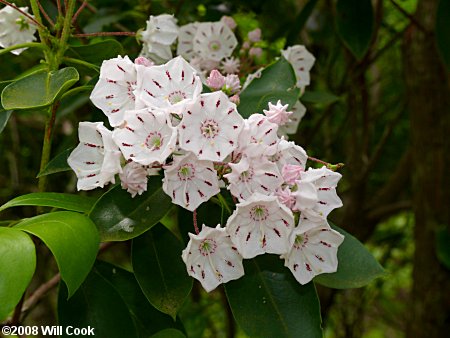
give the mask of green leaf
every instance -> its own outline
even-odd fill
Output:
[[[445,227],[440,228],[436,233],[436,250],[437,256],[440,262],[448,269],[450,269],[450,233],[448,229]]]
[[[385,271],[363,244],[354,237],[340,228],[332,224],[331,227],[345,236],[344,242],[338,247],[338,270],[334,273],[326,274],[322,274],[315,277],[314,281],[327,287],[339,289],[358,288],[367,285],[374,279],[384,275]]]
[[[134,272],[137,280],[142,290],[151,304],[157,309],[164,313],[168,314],[175,319],[177,313],[183,304],[191,290],[193,282],[192,278],[188,276],[185,265],[181,257],[181,253],[184,248],[183,244],[166,228],[161,224],[159,224],[149,231],[133,240],[132,249],[132,263]]]
[[[45,107],[51,104],[62,94],[69,88],[78,81],[79,77],[77,70],[71,66],[54,72],[48,72],[44,70],[37,71],[6,86],[1,95],[2,105],[6,110],[25,109],[35,109]]]
[[[36,267],[36,260],[35,247],[33,242],[29,236],[18,230],[13,228],[0,227],[0,301],[0,320],[4,320],[14,308],[21,298],[31,280]]]
[[[76,293],[67,301],[67,289],[61,284],[58,296],[58,314],[59,324],[64,328],[62,337],[69,337],[65,333],[65,328],[71,326],[76,328],[93,327],[94,331],[95,337],[106,338],[138,338],[132,318],[124,301],[115,288],[93,269]]]
[[[55,208],[88,213],[95,201],[94,198],[72,194],[48,192],[44,192],[42,193],[32,193],[19,196],[0,206],[0,211],[4,210],[11,207],[22,206],[46,206]]]
[[[440,0],[437,11],[436,22],[436,28],[435,26],[436,34],[436,38],[438,49],[440,53],[442,59],[448,70],[450,71],[450,27],[449,23],[450,11],[450,1],[446,0]]]
[[[70,166],[68,165],[67,160],[70,154],[73,150],[73,148],[70,148],[65,150],[61,153],[57,155],[51,160],[47,163],[46,167],[37,175],[37,178],[48,175],[60,172],[69,171],[71,170]]]
[[[147,191],[141,195],[132,198],[130,194],[119,185],[106,192],[97,202],[91,211],[90,216],[98,228],[102,241],[124,241],[136,237],[152,227],[167,213],[172,206],[171,199],[166,195],[162,189],[161,177],[157,176],[151,176],[148,181]]]
[[[336,6],[336,19],[337,31],[344,43],[352,53],[359,60],[363,58],[369,48],[374,30],[374,21],[372,4],[371,0],[338,0]]]
[[[268,109],[268,102],[276,103],[279,99],[284,104],[288,104],[291,108],[297,101],[301,91],[295,87],[296,81],[295,73],[287,60],[281,57],[275,62],[262,71],[261,77],[254,79],[240,95],[240,103],[238,107],[238,111],[244,118],[248,118],[251,114],[258,113],[262,113],[264,109]]]
[[[289,31],[287,38],[287,45],[294,45],[298,40],[300,34],[303,28],[314,9],[318,1],[319,0],[309,0],[303,7],[297,16],[292,26]]]
[[[167,329],[160,331],[150,337],[152,338],[186,338],[186,337],[182,332],[175,329]]]
[[[185,331],[179,319],[174,323],[173,319],[169,316],[155,309],[148,301],[132,273],[114,265],[101,261],[97,261],[94,267],[95,271],[108,281],[116,290],[125,302],[132,317],[140,337],[148,337],[163,329],[170,328],[175,328]]]
[[[322,91],[306,91],[300,98],[301,102],[318,104],[327,105],[331,104],[339,100],[341,98],[331,93]]]
[[[65,55],[71,58],[76,58],[93,64],[100,65],[103,61],[108,59],[115,58],[119,55],[123,55],[124,51],[122,45],[118,41],[111,39],[106,40],[95,42],[88,45],[73,46],[69,46],[69,47]]]
[[[318,338],[322,336],[320,309],[319,302],[313,282],[303,286],[297,282],[288,269],[282,266],[282,262],[278,257],[271,255],[264,255],[251,260],[244,261],[245,275],[239,279],[225,284],[226,294],[234,316],[239,325],[248,336],[255,337],[270,338],[299,337]]]
[[[11,110],[6,111],[0,107],[0,134],[1,134],[6,126],[7,123],[13,111]]]
[[[54,255],[56,261],[62,277],[68,288],[69,292],[69,298],[76,291],[88,274],[91,269],[96,257],[99,245],[99,237],[95,226],[87,216],[75,212],[63,211],[40,215],[21,222],[15,227],[36,236],[42,240]]]

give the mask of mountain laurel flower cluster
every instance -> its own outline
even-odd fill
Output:
[[[237,26],[229,16],[217,22],[197,22],[178,27],[176,19],[168,14],[149,18],[146,30],[139,36],[144,42],[144,51],[134,62],[127,56],[106,60],[101,66],[99,79],[90,97],[94,105],[102,110],[113,130],[107,129],[102,122],[81,122],[79,126],[79,144],[69,156],[68,163],[77,175],[79,190],[88,190],[114,183],[116,175],[120,178],[121,186],[134,197],[146,193],[148,176],[161,175],[162,188],[174,204],[193,212],[196,234],[189,234],[190,240],[182,255],[189,275],[198,279],[208,293],[220,284],[244,276],[243,260],[267,253],[280,256],[300,284],[307,284],[318,274],[334,272],[338,267],[337,250],[344,237],[329,226],[326,218],[332,210],[343,206],[335,190],[341,175],[324,166],[320,168],[307,168],[308,155],[302,147],[287,139],[286,135],[295,133],[306,109],[299,101],[291,107],[280,100],[268,103],[267,107],[244,118],[239,111],[239,96],[241,92],[241,81],[249,83],[259,76],[252,74],[238,75],[239,63],[233,54],[238,42],[233,30]],[[227,203],[231,214],[224,224],[211,227],[204,225],[199,232],[196,222],[196,209],[218,195],[217,200]],[[309,85],[309,71],[315,59],[303,46],[292,46],[280,52],[293,66],[299,89]],[[248,34],[247,43],[256,44],[261,38],[261,31],[257,29]],[[176,58],[171,56],[177,39]]]

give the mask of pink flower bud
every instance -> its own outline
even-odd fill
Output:
[[[231,102],[236,103],[234,104],[239,105],[240,101],[240,98],[238,94],[236,94],[234,95],[229,98]]]
[[[146,67],[149,67],[154,65],[154,62],[144,57],[140,56],[141,57],[136,58],[134,62],[137,65],[142,65]]]
[[[269,103],[269,110],[263,110],[264,113],[268,118],[270,122],[275,123],[281,126],[286,124],[289,120],[290,116],[294,113],[292,112],[287,111],[288,105],[288,104],[284,105],[282,105],[280,100],[279,99],[276,105],[275,105],[270,102]]]
[[[278,198],[279,202],[280,202],[285,205],[290,209],[292,210],[294,208],[296,201],[296,200],[295,196],[293,196],[291,191],[290,191],[289,187],[287,187],[283,189],[279,188],[275,193],[275,194]]]
[[[222,16],[221,20],[220,21],[226,25],[231,29],[233,30],[235,29],[237,25],[235,21],[232,17],[228,16]]]
[[[250,44],[249,41],[245,41],[242,45],[242,49],[243,49],[245,50],[250,48]]]
[[[260,57],[262,54],[262,49],[259,47],[252,47],[251,49],[250,47],[249,54],[251,56]]]
[[[286,183],[292,185],[296,183],[294,182],[300,178],[301,171],[302,173],[304,170],[302,166],[287,164],[285,164],[282,169],[282,175],[285,182]]]
[[[260,28],[256,28],[248,33],[248,37],[251,42],[257,42],[261,40],[261,30]]]
[[[225,84],[225,78],[218,70],[214,69],[215,70],[212,70],[209,76],[206,81],[207,85],[212,89],[217,90],[221,89]]]
[[[224,86],[224,91],[230,94],[234,94],[238,92],[239,92],[240,88],[241,88],[240,81],[238,76],[234,74],[228,74],[225,78]]]

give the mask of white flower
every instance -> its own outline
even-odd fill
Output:
[[[286,50],[282,50],[281,53],[286,60],[291,64],[294,70],[297,80],[296,87],[302,88],[310,84],[310,70],[314,64],[315,60],[314,56],[302,45],[295,45],[290,47],[289,46]]]
[[[183,156],[174,156],[174,162],[169,166],[165,167],[163,183],[162,187],[165,193],[171,197],[173,203],[179,205],[188,210],[193,211],[202,203],[209,200],[213,196],[220,192],[219,184],[217,174],[211,161],[200,161],[193,153],[189,153]]]
[[[293,113],[290,117],[288,122],[278,128],[278,134],[279,136],[283,136],[292,135],[296,133],[299,125],[306,112],[306,107],[299,101],[298,100],[294,106],[293,105],[292,112]]]
[[[195,70],[181,57],[176,57],[165,64],[158,66],[148,67],[139,72],[137,78],[136,95],[141,103],[148,107],[168,108],[170,112],[178,113],[186,102],[197,97],[202,92],[202,84],[200,79],[196,74]]]
[[[114,176],[122,171],[120,164],[121,154],[118,148],[114,143],[112,139],[112,133],[104,127],[102,122],[79,122],[79,137],[80,143],[72,152],[68,158],[67,162],[75,173],[78,179],[77,186],[77,190],[90,190],[98,187],[102,187],[107,184],[115,182]]]
[[[166,112],[158,109],[145,108],[140,110],[130,110],[125,113],[125,119],[126,123],[124,127],[115,129],[113,133],[113,140],[120,148],[125,158],[143,165],[148,165],[154,162],[163,163],[175,148],[177,136],[177,129],[173,127]]]
[[[301,166],[304,170],[305,168],[308,157],[304,149],[300,146],[291,141],[288,141],[282,138],[278,141],[276,145],[274,154],[268,157],[269,160],[276,163],[281,173],[284,166],[288,164],[293,165]]]
[[[228,74],[225,78],[225,82],[224,86],[222,90],[228,95],[230,95],[238,93],[241,87],[239,77],[235,74]]]
[[[33,22],[28,18],[10,6],[6,6],[0,10],[0,47],[7,48],[16,45],[31,42],[36,40],[35,33],[37,28]],[[13,54],[18,55],[27,48],[22,48],[11,51]],[[20,7],[21,10],[28,13],[28,7]]]
[[[245,122],[244,127],[239,137],[239,146],[237,152],[242,153],[250,157],[258,157],[262,155],[270,156],[275,154],[277,147],[278,139],[277,133],[278,125],[275,124],[269,121],[267,117],[261,114],[252,114]]]
[[[135,162],[131,161],[122,168],[123,172],[119,174],[120,179],[122,188],[126,190],[131,194],[133,198],[138,194],[140,195],[147,190],[147,169],[143,166]]]
[[[280,126],[284,125],[289,121],[290,117],[293,113],[294,112],[288,112],[287,109],[289,105],[288,104],[284,105],[281,104],[281,100],[278,100],[277,104],[275,105],[270,102],[269,103],[269,110],[263,110],[264,114],[268,117],[269,121],[276,124]]]
[[[197,235],[189,234],[190,240],[187,246],[182,253],[182,258],[186,265],[188,274],[200,281],[204,289],[209,292],[215,289],[219,284],[229,282],[227,281],[238,279],[244,275],[244,270],[242,262],[242,256],[237,252],[224,228],[219,225],[215,228],[208,227],[203,225],[201,232]]]
[[[290,242],[291,248],[289,252],[281,258],[285,258],[285,264],[291,271],[298,282],[302,284],[308,283],[317,275],[324,273],[329,273],[336,272],[338,265],[337,252],[339,245],[344,241],[344,236],[330,228],[327,222],[324,220],[319,223],[312,222],[308,220],[301,220],[299,226],[294,229],[290,237]]]
[[[250,158],[243,156],[238,164],[229,163],[232,170],[231,172],[223,176],[228,179],[230,184],[228,187],[231,193],[241,201],[249,198],[252,194],[257,192],[266,195],[271,195],[280,187],[283,182],[281,175],[276,165],[263,157],[257,158]]]
[[[277,196],[279,201],[290,209],[293,210],[295,205],[296,200],[291,191],[289,187],[284,187],[286,188],[279,188],[275,193],[276,197]]]
[[[142,32],[141,39],[144,43],[145,48],[147,53],[154,54],[164,60],[168,60],[172,58],[172,54],[170,46],[176,39],[178,34],[178,27],[176,23],[178,21],[172,15],[166,14],[155,16],[151,16],[147,22],[146,30]]]
[[[178,36],[177,55],[181,55],[188,61],[192,59],[196,54],[193,47],[193,40],[197,30],[198,26],[198,22],[193,22],[195,23],[190,23],[180,27]]]
[[[91,94],[90,98],[94,105],[103,111],[108,118],[111,126],[115,127],[119,126],[123,123],[125,111],[130,110],[135,108],[135,96],[133,92],[136,82],[136,71],[135,64],[126,55],[124,58],[120,57],[103,61],[100,71],[100,79],[96,84]]]
[[[234,34],[229,27],[222,22],[205,22],[203,23],[199,23],[198,28],[193,41],[194,50],[200,57],[209,59],[219,61],[227,57],[230,57],[237,44],[237,40]]]
[[[302,212],[302,217],[306,217],[312,221],[318,222],[326,218],[331,211],[342,206],[342,202],[336,192],[336,186],[342,175],[328,169],[325,166],[319,169],[314,169],[310,168],[300,174],[300,180],[296,181],[299,190],[293,193],[297,199],[296,208]]]
[[[221,67],[222,71],[226,74],[236,74],[239,72],[240,64],[240,60],[234,57],[229,57],[231,58],[227,58],[221,61]]]
[[[281,204],[276,196],[266,196],[259,194],[254,194],[247,200],[236,205],[236,209],[227,221],[227,230],[230,235],[231,240],[244,258],[251,258],[264,253],[283,254],[289,251],[289,236],[294,226],[294,217],[291,211],[285,206]]]
[[[230,101],[226,95],[221,91],[217,91],[212,93],[202,94],[193,102],[185,105],[183,112],[183,119],[178,127],[180,137],[179,142],[182,149],[194,152],[198,158],[202,160],[223,161],[237,146],[239,134],[245,122],[236,109],[236,105]]]

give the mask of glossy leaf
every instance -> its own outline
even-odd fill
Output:
[[[334,225],[331,225],[333,229],[339,232],[345,236],[344,242],[338,247],[338,267],[337,272],[328,274],[321,274],[314,278],[314,281],[322,285],[332,288],[342,289],[363,287],[368,284],[374,279],[384,275],[385,271],[363,244],[354,237],[342,229]]]
[[[11,207],[22,206],[45,206],[55,208],[88,213],[96,199],[92,198],[73,194],[46,192],[42,193],[32,193],[19,196],[0,206],[0,211]]]
[[[296,81],[296,77],[291,65],[282,56],[275,62],[262,71],[261,77],[254,79],[240,95],[240,103],[238,107],[238,111],[244,118],[248,118],[252,113],[263,113],[263,109],[268,109],[268,102],[276,103],[279,99],[284,104],[289,104],[291,108],[297,101],[300,93],[299,89],[295,87]]]
[[[449,22],[450,12],[450,1],[446,0],[440,0],[439,3],[436,16],[436,40],[439,52],[444,63],[450,72],[450,26]]]
[[[70,154],[73,150],[73,148],[68,148],[70,149],[65,150],[61,153],[57,155],[47,163],[46,167],[37,175],[37,178],[55,173],[67,171],[70,171],[71,169],[67,162],[67,160]]]
[[[0,107],[0,134],[1,134],[6,126],[7,123],[13,111],[11,110],[6,111]]]
[[[0,320],[4,320],[14,308],[21,298],[31,280],[36,267],[36,257],[34,244],[30,237],[21,231],[13,228],[0,227],[0,301]]]
[[[155,309],[148,301],[144,295],[135,277],[132,273],[121,268],[105,262],[97,261],[95,265],[95,270],[111,284],[112,284],[125,302],[134,321],[139,337],[148,337],[162,330],[169,328],[175,328],[181,330],[185,330],[178,319],[175,323],[171,317]]]
[[[122,45],[118,41],[111,39],[95,42],[88,45],[70,46],[66,52],[66,56],[79,59],[93,64],[100,65],[103,61],[108,59],[115,58],[119,55],[123,55],[124,51]]]
[[[254,337],[269,338],[300,337],[317,338],[322,337],[320,310],[319,302],[313,282],[303,286],[298,283],[287,268],[283,267],[283,261],[272,255],[264,255],[251,260],[244,260],[245,276],[225,284],[226,294],[234,316],[239,325],[248,336]]]
[[[67,289],[61,284],[58,297],[58,314],[59,324],[65,328],[69,326],[77,328],[89,327],[94,327],[94,331],[95,337],[106,338],[137,338],[138,336],[132,319],[125,302],[114,287],[93,269],[76,293],[67,301]],[[74,337],[66,335],[64,328],[62,337]]]
[[[340,98],[337,96],[331,93],[322,91],[307,91],[301,96],[300,101],[306,103],[312,103],[317,104],[328,105],[338,101]]]
[[[142,195],[132,198],[130,194],[119,185],[106,192],[96,203],[90,213],[90,217],[98,227],[102,241],[124,241],[136,237],[152,227],[167,213],[172,206],[171,199],[166,195],[162,189],[161,177],[157,176],[150,176],[147,189]]]
[[[151,336],[151,338],[186,338],[186,337],[181,331],[174,329],[165,329]]]
[[[192,289],[193,279],[188,276],[185,265],[181,258],[181,253],[185,246],[166,228],[161,224],[159,224],[149,231],[133,240],[132,249],[132,263],[134,272],[137,280],[147,298],[153,306],[162,312],[168,314],[174,318]]]
[[[40,70],[18,80],[13,82],[4,88],[1,97],[3,107],[7,110],[24,109],[35,109],[45,107],[51,104],[63,93],[74,84],[78,81],[79,77],[77,70],[71,66],[54,72],[48,72],[45,70]]]
[[[372,4],[372,0],[338,0],[336,6],[336,19],[337,31],[344,43],[357,59],[362,59],[369,47],[372,37],[374,29],[374,21]]]
[[[75,212],[61,211],[41,215],[27,219],[21,222],[15,227],[36,236],[42,240],[54,255],[56,261],[62,277],[68,288],[69,292],[69,298],[76,291],[88,274],[91,269],[96,257],[99,245],[99,236],[94,224],[87,216]]]

